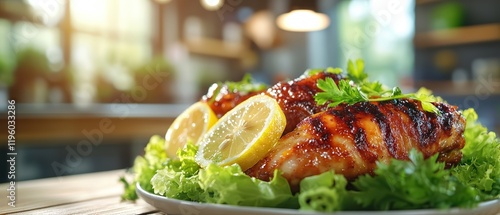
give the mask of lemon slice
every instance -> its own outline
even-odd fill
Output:
[[[204,102],[197,102],[192,105],[180,114],[173,122],[167,131],[165,137],[165,149],[168,157],[173,159],[177,158],[176,154],[178,149],[184,147],[187,142],[191,140],[194,144],[198,143],[203,134],[204,134],[217,122],[217,117],[208,105]]]
[[[282,134],[286,125],[286,119],[284,114],[276,100],[266,95],[257,95],[248,99],[235,107],[221,118],[202,138],[199,143],[199,148],[195,158],[196,161],[200,166],[205,167],[212,163],[223,166],[237,163],[244,171],[257,163],[261,159],[275,146]]]

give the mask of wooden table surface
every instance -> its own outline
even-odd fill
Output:
[[[123,191],[123,186],[119,181],[119,177],[125,174],[125,170],[110,171],[60,177],[16,182],[16,198],[15,207],[8,206],[9,199],[5,197],[9,184],[6,183],[0,184],[0,188],[2,195],[0,202],[0,214],[52,214],[56,215],[65,214],[163,214],[153,207],[141,200],[134,203],[130,202],[122,202],[120,196]]]

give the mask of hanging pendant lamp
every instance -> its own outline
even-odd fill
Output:
[[[289,0],[289,12],[282,14],[277,18],[276,22],[279,28],[289,31],[303,32],[323,30],[329,25],[330,21],[328,16],[322,13],[318,13],[318,5],[316,0]]]

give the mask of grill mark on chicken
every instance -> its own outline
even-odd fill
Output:
[[[355,146],[357,150],[360,154],[362,158],[371,163],[373,163],[377,160],[377,156],[369,149],[368,142],[364,128],[359,125],[355,115],[362,113],[363,109],[362,102],[360,106],[346,106],[342,109],[333,109],[328,111],[328,113],[334,115],[338,120],[338,121],[342,123],[337,126],[336,131],[340,130],[349,131],[349,137],[354,139]],[[328,132],[330,131],[325,129],[323,132]]]
[[[432,132],[431,128],[433,123],[429,120],[427,115],[417,109],[418,107],[416,104],[407,100],[394,100],[393,104],[396,108],[398,110],[402,112],[408,116],[412,124],[411,129],[418,139],[418,143],[422,146],[426,146],[432,141],[433,137],[431,136]]]
[[[376,166],[376,161],[387,163],[393,158],[407,160],[410,149],[415,148],[423,153],[426,158],[438,153],[438,160],[444,162],[449,167],[459,162],[461,158],[461,150],[465,144],[463,134],[465,127],[465,120],[456,107],[442,103],[433,103],[440,111],[440,115],[424,111],[419,101],[411,99],[402,99],[382,102],[362,102],[351,105],[338,106],[313,115],[305,119],[291,132],[282,137],[276,147],[254,166],[245,171],[248,175],[264,180],[269,180],[275,169],[279,169],[294,189],[304,177],[322,173],[331,170],[344,175],[348,180],[352,180],[363,174],[372,174]]]
[[[397,153],[396,152],[398,151],[397,146],[395,143],[395,139],[392,133],[391,129],[389,125],[389,121],[382,111],[384,109],[386,113],[387,111],[387,105],[380,104],[378,107],[372,103],[366,102],[364,103],[363,104],[363,108],[366,112],[371,114],[373,117],[373,119],[377,124],[382,134],[383,139],[386,146],[391,156],[396,157]]]
[[[451,131],[452,127],[452,118],[450,117],[451,113],[452,112],[448,106],[441,103],[437,103],[433,103],[440,111],[440,113],[446,115],[438,118],[439,122],[442,126],[443,131],[445,131],[448,135]]]
[[[312,123],[314,131],[319,137],[320,135],[321,141],[329,141],[330,139],[330,134],[326,132],[322,129],[320,128],[323,128],[323,124],[320,118],[316,118],[311,120],[311,125]]]
[[[362,102],[360,106],[349,106],[345,109],[349,114],[349,118],[348,123],[354,128],[350,129],[354,132],[354,140],[356,147],[358,151],[364,159],[370,163],[374,163],[377,159],[377,155],[375,154],[369,149],[368,142],[364,128],[359,125],[359,120],[356,120],[355,114],[358,113],[362,113],[363,106],[364,102],[363,104]]]

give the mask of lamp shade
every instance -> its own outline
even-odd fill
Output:
[[[161,4],[165,4],[171,1],[172,0],[155,0],[157,3]]]
[[[224,0],[200,0],[200,2],[202,5],[206,10],[215,11],[219,9],[223,6],[224,2]]]
[[[289,7],[289,12],[282,14],[277,18],[276,22],[279,28],[289,31],[305,32],[310,31],[315,31],[325,29],[330,23],[329,17],[324,14],[316,12],[317,8],[317,2],[314,0],[310,1],[304,0],[291,0]]]

